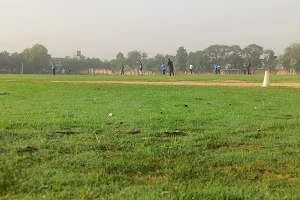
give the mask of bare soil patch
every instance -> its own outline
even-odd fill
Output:
[[[70,135],[79,134],[79,132],[67,131],[53,131],[55,132],[51,132],[57,134]]]

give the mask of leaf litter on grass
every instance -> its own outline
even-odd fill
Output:
[[[131,130],[127,133],[134,135],[135,134],[139,134],[141,132],[135,128]]]
[[[31,146],[28,146],[24,148],[17,151],[17,153],[21,153],[30,152],[38,151],[39,149],[39,148]]]
[[[0,93],[0,96],[9,95],[11,94],[8,92],[2,92],[4,93]]]
[[[51,133],[57,134],[68,135],[72,135],[79,134],[79,132],[69,131],[55,131]]]
[[[170,131],[172,132],[168,131],[163,132],[167,135],[172,135],[185,136],[188,134],[181,131],[177,130],[175,131]]]

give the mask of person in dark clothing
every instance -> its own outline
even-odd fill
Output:
[[[252,75],[252,73],[250,71],[251,63],[249,61],[247,67],[246,65],[247,73],[248,75]]]
[[[217,65],[216,69],[217,67],[217,74],[220,74],[220,65]]]
[[[122,65],[121,69],[121,73],[119,74],[124,75],[124,65]]]
[[[170,75],[170,77],[172,73],[174,77],[174,69],[173,62],[169,59],[168,58],[168,63]]]

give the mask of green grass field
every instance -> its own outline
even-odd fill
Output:
[[[206,81],[239,80],[250,82],[261,82],[264,76],[228,76],[200,75],[192,76],[184,75],[172,78],[159,76],[60,76],[0,75],[0,199],[160,199],[300,199],[300,111],[299,106],[300,90],[295,88],[279,87],[264,88],[260,87],[241,88],[241,87],[141,85],[61,83],[49,82],[54,80],[93,81],[99,80],[154,81]],[[299,82],[299,76],[271,76],[271,82]],[[163,132],[180,130],[184,135],[170,135]],[[73,131],[79,134],[58,134],[57,131]],[[24,147],[37,147],[37,151],[25,151]],[[128,134],[134,127],[141,132],[138,134]],[[111,118],[108,113],[114,113]]]
[[[147,76],[148,75],[142,76],[131,76],[109,75],[94,75],[96,76],[88,75],[56,75],[58,76],[47,75],[0,75],[0,81],[21,81],[36,82],[47,81],[45,82],[54,81],[100,81],[98,80],[105,81],[137,81],[158,82],[162,82],[185,81],[222,81],[231,80],[235,81],[258,82],[262,82],[265,75],[254,75],[250,76],[242,75],[213,75],[209,74],[193,75],[186,74],[188,75],[177,75],[173,77],[159,75]],[[300,76],[281,76],[271,75],[270,80],[272,82],[300,82]]]

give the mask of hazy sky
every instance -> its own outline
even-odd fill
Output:
[[[123,52],[126,56],[128,51],[134,50],[145,51],[149,56],[153,56],[157,53],[167,54],[175,54],[179,46],[184,46],[189,52],[203,49],[213,44],[225,44],[230,45],[237,44],[244,48],[247,44],[255,43],[267,48],[273,49],[277,54],[282,53],[285,48],[294,42],[300,42],[300,0],[0,0],[0,51],[6,50],[10,52],[20,52],[36,43],[41,43],[47,47],[51,55],[56,57],[61,56],[71,55],[74,50],[81,50],[86,57],[98,57],[102,59],[113,59],[118,52]]]

